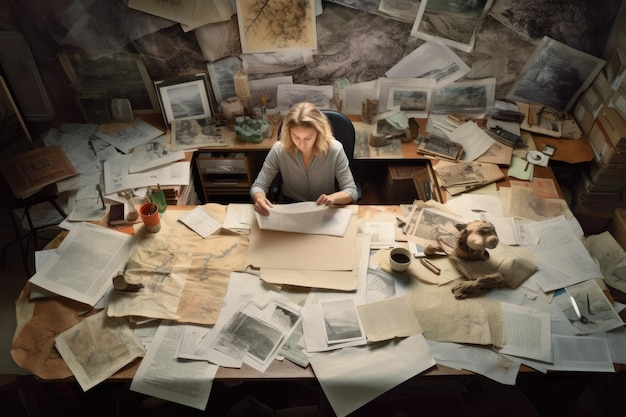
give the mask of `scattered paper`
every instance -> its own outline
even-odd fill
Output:
[[[203,238],[205,238],[209,236],[219,229],[222,225],[219,221],[212,216],[200,206],[194,207],[194,209],[179,217],[179,221],[181,222],[197,233]]]

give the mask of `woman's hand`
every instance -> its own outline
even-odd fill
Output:
[[[352,204],[352,197],[347,193],[343,191],[339,191],[329,195],[324,194],[320,195],[316,201],[316,205],[324,205],[330,207],[340,205],[345,205]]]
[[[270,214],[269,209],[273,207],[273,204],[264,196],[257,199],[256,200],[254,204],[254,208],[256,212],[262,215],[267,216]]]

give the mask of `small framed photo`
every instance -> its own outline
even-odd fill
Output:
[[[202,73],[195,75],[166,80],[157,81],[154,83],[165,122],[167,126],[171,125],[172,121],[176,120],[195,119],[204,119],[213,117],[213,112],[211,107],[210,92],[206,74]]]

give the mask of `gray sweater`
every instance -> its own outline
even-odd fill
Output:
[[[296,201],[315,201],[322,194],[331,194],[335,192],[335,179],[337,179],[338,190],[347,192],[356,203],[357,199],[357,188],[349,166],[348,160],[341,143],[333,139],[327,154],[314,156],[308,172],[305,168],[299,149],[294,153],[289,153],[280,141],[276,142],[270,150],[264,162],[263,166],[250,191],[251,197],[257,192],[263,192],[267,195],[268,191],[275,176],[280,172],[282,177],[282,190],[284,195]]]

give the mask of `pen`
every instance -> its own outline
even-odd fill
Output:
[[[96,184],[96,188],[99,194],[99,199],[101,200],[102,204],[102,209],[104,210],[106,209],[106,205],[105,204],[102,189],[103,188],[99,185],[101,184]]]
[[[424,258],[420,258],[420,263],[423,265],[432,272],[436,274],[437,275],[439,275],[441,271],[441,269],[436,266],[429,261],[428,259]]]
[[[148,214],[151,215],[155,213],[157,211],[158,207],[157,205],[153,203],[150,207],[149,212]]]

